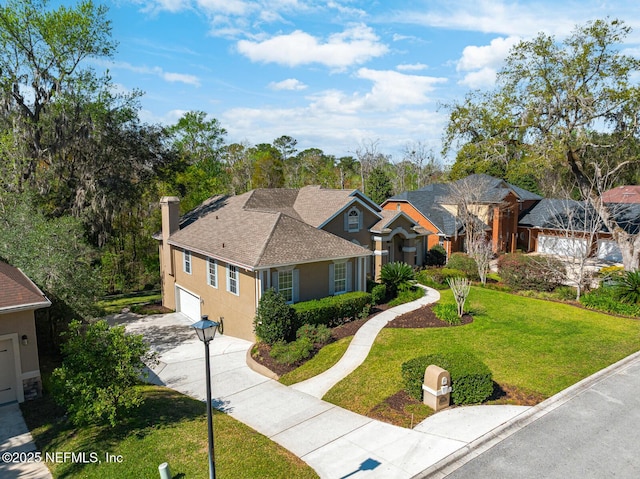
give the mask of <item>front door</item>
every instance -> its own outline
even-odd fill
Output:
[[[13,344],[12,339],[7,339],[5,340],[0,340],[0,404],[17,401],[17,396],[15,370],[15,364]]]

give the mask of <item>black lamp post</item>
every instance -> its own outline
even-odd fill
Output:
[[[196,332],[200,340],[204,343],[205,347],[206,375],[207,414],[208,424],[209,463],[209,479],[215,479],[214,437],[213,436],[212,406],[211,389],[209,346],[209,342],[214,339],[219,323],[215,322],[209,320],[207,315],[203,315],[201,320],[192,325]]]

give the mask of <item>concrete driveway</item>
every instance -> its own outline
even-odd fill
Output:
[[[246,356],[251,344],[246,341],[225,336],[218,336],[210,345],[214,406],[273,440],[301,458],[317,471],[322,478],[410,478],[462,448],[471,442],[528,409],[521,407],[496,407],[455,408],[433,416],[412,430],[394,426],[348,411],[301,391],[288,387],[255,372],[247,366]],[[143,334],[160,354],[160,364],[154,368],[151,381],[171,388],[201,400],[205,400],[204,347],[190,327],[191,323],[184,315],[174,314],[136,318],[115,315],[110,322],[126,324],[128,331]]]

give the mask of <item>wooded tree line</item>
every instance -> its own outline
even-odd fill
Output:
[[[382,153],[378,141],[354,142],[354,150],[338,158],[317,148],[299,149],[295,138],[285,135],[263,144],[227,143],[224,125],[204,112],[192,110],[171,126],[145,124],[139,118],[141,91],[119,93],[107,73],[90,68],[88,59],[112,59],[116,53],[107,7],[83,0],[72,6],[51,6],[48,0],[7,0],[0,9],[0,256],[21,268],[50,295],[66,305],[61,315],[91,316],[93,300],[103,293],[157,287],[159,279],[157,245],[151,235],[160,229],[158,202],[162,195],[179,195],[183,213],[214,194],[239,194],[261,186],[295,188],[314,183],[330,188],[360,188],[377,203],[398,192],[415,189],[447,178],[440,157],[421,142],[408,144],[399,159]],[[446,131],[445,154],[459,148],[450,176],[454,178],[481,171],[506,179],[525,188],[547,194],[576,177],[580,193],[594,177],[621,182],[638,182],[638,168],[631,164],[638,158],[638,89],[627,77],[638,70],[637,60],[610,51],[621,39],[627,28],[620,23],[599,22],[571,40],[579,58],[562,56],[564,51],[546,36],[518,46],[509,58],[497,93],[473,93],[459,104],[449,105],[452,118]],[[542,66],[530,59],[544,46],[554,58]],[[603,52],[600,70],[591,66],[599,47]],[[599,123],[611,126],[598,134]],[[604,68],[611,58],[612,69]],[[535,100],[537,94],[548,101]]]

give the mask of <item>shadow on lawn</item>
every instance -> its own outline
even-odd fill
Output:
[[[121,441],[133,436],[140,440],[159,430],[170,427],[184,421],[189,421],[206,417],[206,407],[204,403],[169,389],[145,385],[143,393],[144,402],[140,407],[129,412],[128,416],[122,418],[115,427],[91,425],[77,428],[68,421],[62,409],[55,405],[50,396],[22,404],[23,415],[40,451],[57,452],[64,451],[76,453],[86,452],[87,462],[80,461],[68,464],[64,471],[55,476],[61,479],[77,477],[85,466],[89,465],[89,452],[96,452],[102,461],[106,453],[119,455],[118,446]],[[213,400],[213,404],[216,409],[225,410],[225,402]],[[69,440],[74,442],[70,451]]]

